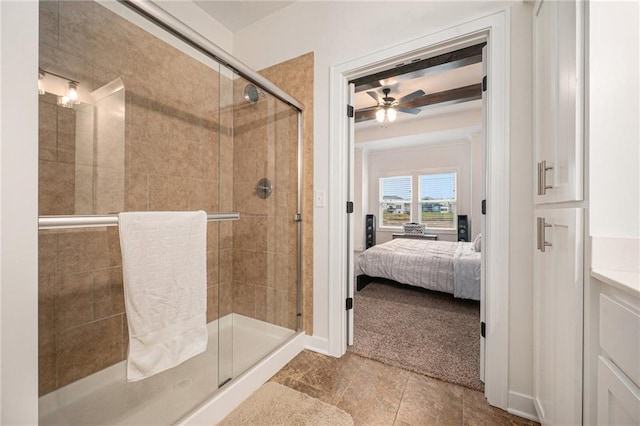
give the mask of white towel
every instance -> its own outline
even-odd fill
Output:
[[[119,228],[122,254],[126,309],[129,333],[129,350],[127,362],[127,381],[132,382],[146,378],[175,366],[206,350],[208,339],[206,324],[206,230],[207,220],[205,211],[192,212],[128,212],[119,214]]]

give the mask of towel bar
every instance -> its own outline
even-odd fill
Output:
[[[79,228],[95,227],[114,226],[118,226],[118,217],[115,213],[110,215],[70,215],[40,216],[38,219],[38,226],[39,230],[50,229]],[[238,220],[240,216],[239,212],[230,212],[226,213],[215,213],[207,215],[207,221],[219,221]]]

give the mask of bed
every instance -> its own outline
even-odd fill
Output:
[[[456,242],[410,239],[395,239],[388,242],[371,247],[361,254],[358,260],[357,275],[357,291],[361,290],[369,283],[377,279],[391,280],[399,283],[452,294],[458,298],[480,300],[481,256],[477,242]]]

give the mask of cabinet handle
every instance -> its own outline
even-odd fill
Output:
[[[545,222],[545,218],[541,217],[537,217],[537,249],[544,253],[546,247],[552,246],[552,244],[546,241],[546,235],[545,228],[552,227],[552,225]]]
[[[553,187],[546,184],[546,172],[554,168],[546,165],[546,160],[537,163],[538,169],[538,181],[537,179],[538,187],[538,195],[545,195],[547,189],[551,189]]]

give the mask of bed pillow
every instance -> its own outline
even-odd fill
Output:
[[[473,247],[476,252],[481,252],[481,243],[482,237],[480,233],[475,236],[473,243]]]

